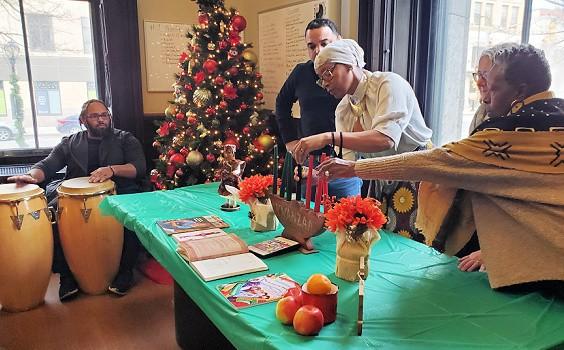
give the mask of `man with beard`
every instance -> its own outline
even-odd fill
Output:
[[[57,206],[56,190],[63,180],[89,176],[89,182],[101,182],[111,179],[115,182],[117,194],[123,194],[141,192],[140,180],[145,177],[146,165],[141,144],[131,133],[113,128],[111,115],[106,105],[101,100],[93,99],[87,101],[83,104],[79,118],[81,125],[85,126],[86,130],[64,137],[60,143],[52,150],[48,157],[34,165],[28,174],[10,177],[8,181],[34,184],[47,183],[46,195],[50,206]],[[125,295],[133,283],[133,276],[132,272],[140,246],[134,232],[125,229],[122,255],[118,274],[110,286],[109,291],[117,295]],[[54,253],[53,270],[60,273],[60,282],[59,297],[61,301],[67,300],[78,294],[78,285],[71,272],[62,251],[57,228],[54,224],[54,238],[55,246]],[[66,174],[64,179],[48,183],[56,173],[66,166]]]

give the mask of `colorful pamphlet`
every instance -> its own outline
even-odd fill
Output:
[[[202,216],[190,218],[168,220],[156,221],[163,231],[169,235],[187,232],[198,231],[215,228],[225,228],[230,226],[219,217],[214,215],[209,216]]]
[[[277,255],[299,248],[299,242],[279,236],[273,239],[265,241],[249,246],[249,250],[262,258],[265,258]]]
[[[290,288],[300,285],[287,275],[283,274],[270,274],[254,278],[248,280],[235,282],[219,285],[217,287],[220,293],[237,309],[259,305],[276,301],[282,298]]]

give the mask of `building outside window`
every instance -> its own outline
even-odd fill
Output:
[[[500,23],[500,27],[505,28],[508,26],[508,18],[509,6],[507,5],[502,5],[501,10]]]
[[[485,3],[485,8],[484,21],[486,26],[492,26],[492,22],[493,18],[492,14],[493,12],[493,4],[491,3],[487,3],[486,5]]]
[[[482,24],[481,23],[481,15],[482,3],[480,2],[474,2],[473,6],[474,10],[473,17],[473,24],[478,25]]]
[[[76,128],[60,128],[69,120],[76,122],[82,103],[88,99],[97,98],[95,59],[92,39],[90,1],[62,0],[24,0],[23,8],[26,32],[22,30],[19,1],[11,1],[12,6],[0,6],[0,15],[4,20],[0,22],[0,78],[4,88],[0,90],[0,115],[5,116],[2,121],[12,124],[17,123],[22,124],[21,132],[9,140],[0,140],[0,156],[19,154],[41,149],[49,149],[59,143],[63,135]],[[29,46],[25,51],[24,44],[25,35]],[[31,101],[30,85],[33,92],[33,105]],[[25,52],[30,53],[27,62]],[[16,79],[11,79],[14,71]]]

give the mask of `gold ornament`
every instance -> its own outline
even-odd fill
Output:
[[[243,49],[242,56],[244,60],[251,62],[256,65],[258,62],[258,58],[254,51],[252,51],[252,50],[248,48],[244,50]]]
[[[250,65],[245,65],[245,72],[248,73],[252,73],[253,71],[253,67]]]
[[[202,163],[204,158],[202,154],[197,150],[194,150],[190,152],[186,158],[186,164],[192,167],[195,167],[201,164]]]
[[[183,105],[187,104],[187,99],[185,95],[181,95],[177,97],[176,102],[177,103]]]
[[[216,46],[215,43],[211,42],[210,41],[207,45],[208,50],[213,51],[211,50],[215,50]]]
[[[271,136],[267,134],[263,134],[257,138],[259,144],[264,148],[265,152],[269,152],[271,150],[274,145],[274,140]]]
[[[173,137],[173,147],[179,147],[183,145],[185,140],[185,137],[183,133]]]
[[[257,125],[259,121],[259,117],[258,113],[254,112],[250,117],[250,124],[253,126]]]
[[[200,107],[205,106],[210,102],[211,97],[212,93],[208,90],[204,88],[197,88],[194,92],[193,96],[193,100],[196,105]]]
[[[176,114],[176,110],[175,106],[168,106],[165,110],[165,116],[171,118]]]

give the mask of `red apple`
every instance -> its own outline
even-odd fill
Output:
[[[284,324],[292,324],[296,312],[301,306],[295,298],[291,296],[286,296],[278,301],[276,306],[275,315],[276,313],[276,318]]]
[[[303,306],[303,300],[302,291],[301,287],[297,286],[289,289],[288,290],[284,296],[290,296],[294,297],[301,307],[302,304]]]
[[[309,336],[318,334],[322,328],[324,324],[324,318],[323,314],[320,309],[314,306],[310,305],[304,305],[298,309],[294,316],[293,323],[294,328],[298,334]]]

